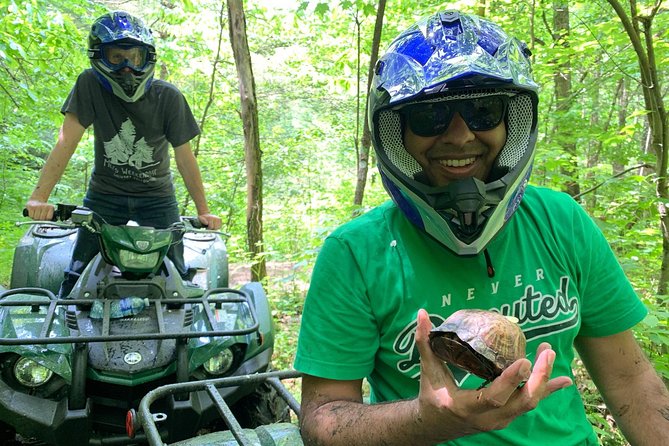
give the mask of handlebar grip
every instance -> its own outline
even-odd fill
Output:
[[[64,221],[70,219],[73,211],[77,208],[77,205],[59,204],[54,207],[53,217],[52,215],[51,221]],[[27,208],[22,209],[22,215],[25,217],[29,217],[29,212]]]
[[[196,217],[189,217],[185,219],[190,223],[190,224],[193,228],[198,229],[206,228],[208,226],[203,225],[201,221]]]

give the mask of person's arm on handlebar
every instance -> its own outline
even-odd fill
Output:
[[[41,171],[40,177],[36,186],[25,206],[28,212],[28,216],[34,220],[51,220],[54,214],[54,206],[47,202],[53,189],[60,179],[66,168],[68,163],[83,135],[85,128],[80,124],[76,115],[72,113],[66,113],[57,141]]]
[[[217,230],[221,228],[222,222],[219,216],[211,214],[207,204],[203,185],[199,168],[195,157],[192,152],[190,142],[186,143],[174,148],[175,160],[179,171],[184,181],[186,187],[195,204],[197,211],[199,220],[211,230]]]

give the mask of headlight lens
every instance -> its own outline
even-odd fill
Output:
[[[120,250],[119,254],[122,265],[126,268],[151,268],[155,267],[157,263],[159,258],[159,252],[154,252],[146,254],[141,254],[126,250]]]
[[[17,381],[24,386],[33,388],[41,386],[50,380],[54,373],[49,369],[41,365],[36,362],[24,357],[23,357],[18,360],[14,366],[14,375]]]
[[[234,355],[231,349],[227,348],[225,350],[211,358],[203,364],[203,366],[206,372],[212,375],[220,375],[224,374],[229,371],[234,361]]]

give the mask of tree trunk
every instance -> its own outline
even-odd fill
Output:
[[[354,198],[354,204],[358,205],[362,205],[369,167],[369,159],[371,144],[371,135],[369,125],[367,118],[367,110],[369,106],[368,99],[366,99],[365,112],[363,119],[364,123],[360,150],[358,155],[356,188]],[[386,0],[380,0],[377,12],[373,38],[370,59],[367,82],[367,91],[371,86],[371,84],[374,70],[378,57]]]
[[[662,262],[657,292],[661,296],[666,295],[669,287],[669,218],[667,206],[669,195],[667,188],[667,158],[669,147],[669,126],[657,69],[652,31],[652,22],[662,3],[658,1],[653,8],[646,10],[646,15],[642,16],[638,15],[635,0],[629,0],[630,17],[624,9],[618,0],[607,0],[619,17],[636,53],[641,75],[641,84],[650,134],[650,145],[656,156],[656,194],[658,199],[659,223],[662,235]]]
[[[571,82],[571,64],[567,58],[558,65],[558,69],[554,76],[554,83],[558,116],[556,127],[556,131],[560,136],[559,141],[562,148],[569,156],[568,164],[561,168],[561,173],[567,177],[563,189],[572,196],[578,196],[581,191],[577,180],[578,170],[576,163],[576,147],[570,125],[560,125],[561,121],[566,121],[571,104],[572,87]],[[558,0],[553,3],[554,18],[553,23],[553,31],[556,44],[568,48],[569,46],[568,40],[570,31],[568,2],[564,0]]]
[[[486,17],[486,1],[484,0],[479,0],[477,3],[476,10],[476,14],[480,16],[481,17]]]
[[[266,275],[266,265],[263,253],[262,198],[262,174],[257,105],[254,80],[246,31],[246,23],[242,0],[228,0],[227,4],[231,44],[238,76],[241,105],[241,117],[243,122],[245,158],[247,181],[247,209],[246,213],[248,250],[252,254],[251,281],[261,281]]]

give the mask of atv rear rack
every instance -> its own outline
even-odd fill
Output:
[[[153,299],[148,299],[149,304],[144,311],[155,311],[158,324],[158,332],[135,334],[131,333],[121,334],[110,334],[110,302],[115,299],[104,299],[101,334],[84,336],[76,334],[68,336],[52,335],[60,308],[65,307],[65,322],[71,333],[77,330],[77,309],[89,308],[95,300],[89,299],[57,299],[51,291],[41,288],[17,288],[0,293],[0,311],[5,307],[30,307],[30,312],[24,316],[35,318],[31,313],[38,313],[41,307],[48,307],[43,321],[37,337],[16,338],[12,337],[0,337],[0,346],[13,345],[29,345],[38,344],[45,345],[74,343],[78,344],[100,342],[172,339],[184,339],[207,337],[240,336],[258,331],[259,325],[254,306],[249,295],[246,291],[224,288],[210,289],[202,297]],[[191,325],[185,325],[183,331],[166,332],[162,313],[166,308],[176,308],[189,304],[192,317],[193,308],[200,307],[206,316],[204,329],[197,331],[190,329]],[[210,304],[220,308],[225,303],[238,303],[246,306],[251,317],[251,323],[242,328],[222,330],[218,329],[216,319],[212,311]],[[31,294],[38,296],[20,300],[7,300],[7,296]],[[226,294],[226,296],[212,296],[212,294]]]
[[[166,415],[162,413],[152,413],[150,407],[156,401],[171,395],[202,391],[206,391],[211,398],[237,444],[243,446],[252,446],[256,445],[240,425],[228,405],[220,395],[218,389],[224,387],[232,387],[246,384],[266,382],[273,387],[299,419],[301,407],[299,403],[283,384],[280,380],[300,378],[302,373],[292,370],[285,370],[191,382],[164,385],[148,392],[142,399],[137,412],[133,410],[129,411],[126,421],[126,427],[129,435],[134,436],[136,430],[141,428],[150,446],[166,446],[160,435],[157,422],[169,422]],[[297,426],[288,425],[291,431],[291,438],[299,438],[296,441],[280,444],[302,445]],[[203,437],[201,442],[195,437],[189,440],[176,443],[180,445],[193,444],[191,445],[211,444]],[[272,442],[266,444],[276,444]]]

